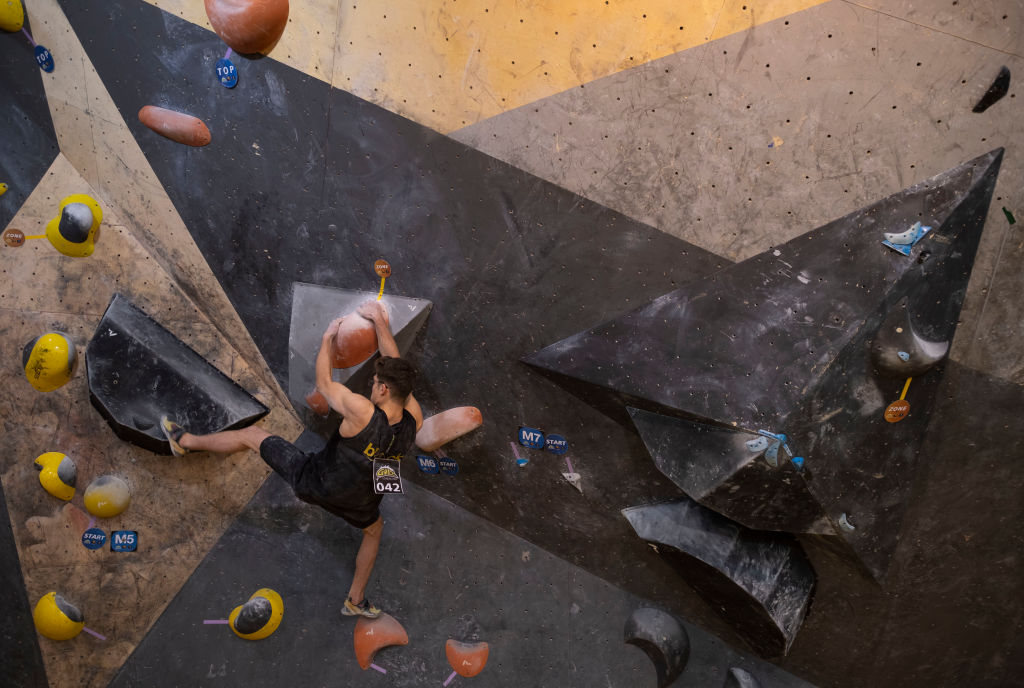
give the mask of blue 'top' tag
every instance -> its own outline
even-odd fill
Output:
[[[440,469],[437,460],[432,457],[424,455],[417,455],[416,458],[418,467],[422,472],[430,474],[437,474]]]
[[[549,434],[546,438],[546,449],[557,455],[565,454],[568,450],[568,442],[564,437],[554,434]]]
[[[232,62],[227,58],[222,58],[217,61],[215,72],[218,79],[222,86],[230,89],[236,86],[238,79],[238,73],[236,68]]]
[[[110,546],[111,551],[124,552],[136,551],[138,542],[138,536],[136,531],[113,531],[111,535]]]
[[[90,528],[83,533],[82,538],[82,544],[87,548],[91,550],[96,550],[102,548],[106,541],[107,537],[104,531],[98,528]]]
[[[447,475],[455,476],[459,472],[459,468],[457,462],[448,457],[441,457],[439,460],[441,471]]]
[[[54,63],[52,55],[48,49],[41,45],[36,45],[34,52],[36,61],[41,69],[45,72],[50,73],[54,71]]]
[[[518,432],[518,440],[520,444],[528,448],[537,449],[543,449],[545,445],[545,435],[539,430],[532,428],[521,426]]]

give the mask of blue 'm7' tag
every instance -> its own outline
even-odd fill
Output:
[[[545,445],[545,435],[539,430],[532,428],[521,426],[518,432],[518,440],[520,444],[526,447],[534,449],[543,449]]]

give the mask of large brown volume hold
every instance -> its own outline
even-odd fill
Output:
[[[212,27],[221,39],[236,52],[243,54],[266,53],[274,46],[282,34],[288,19],[289,5],[287,0],[205,0],[205,8]]]
[[[142,123],[157,133],[177,142],[191,146],[205,146],[211,142],[211,133],[203,121],[196,117],[175,111],[148,105],[140,109],[138,116]]]

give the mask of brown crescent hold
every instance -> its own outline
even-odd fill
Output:
[[[376,653],[384,647],[396,645],[407,645],[409,641],[406,631],[398,621],[386,613],[382,613],[378,618],[372,620],[361,616],[357,621],[354,633],[354,648],[357,661],[362,669],[369,669]]]

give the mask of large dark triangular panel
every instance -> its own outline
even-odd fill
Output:
[[[160,417],[166,415],[199,435],[247,426],[262,418],[269,411],[266,407],[171,333],[121,295],[115,294],[87,347],[85,357],[91,402],[109,424],[117,436],[155,453],[171,454],[169,446],[160,427]]]
[[[810,232],[779,246],[658,298],[628,314],[561,341],[524,359],[530,364],[638,398],[652,410],[751,431],[775,424],[793,412],[874,314],[891,301],[901,278],[909,278],[902,292],[915,286],[916,296],[930,287],[947,311],[934,327],[954,325],[980,232],[991,191],[1002,154],[1000,149]],[[909,260],[880,244],[884,232],[902,231],[917,220],[940,229],[925,238]],[[935,262],[952,252],[969,257],[966,275],[961,264],[950,265],[950,275],[933,277]],[[949,244],[962,234],[968,235],[953,248]],[[936,257],[923,267],[929,253]],[[967,215],[971,225],[962,232]]]
[[[895,548],[906,500],[917,473],[918,453],[956,326],[1002,158],[1001,148],[750,259],[694,282],[617,319],[557,343],[525,359],[535,366],[590,383],[603,394],[614,392],[648,407],[631,413],[658,468],[691,497],[750,527],[804,533],[836,533],[870,573],[881,580]],[[917,221],[934,228],[905,256],[881,244],[884,234],[900,232]],[[915,378],[910,418],[887,423],[883,410],[911,377]]]
[[[53,162],[59,150],[40,70],[34,56],[33,47],[23,35],[3,32],[0,44],[0,119],[0,182],[8,185],[8,190],[0,198],[0,232],[8,224]],[[27,234],[37,234],[36,228],[20,228]],[[31,29],[26,18],[25,29]]]

